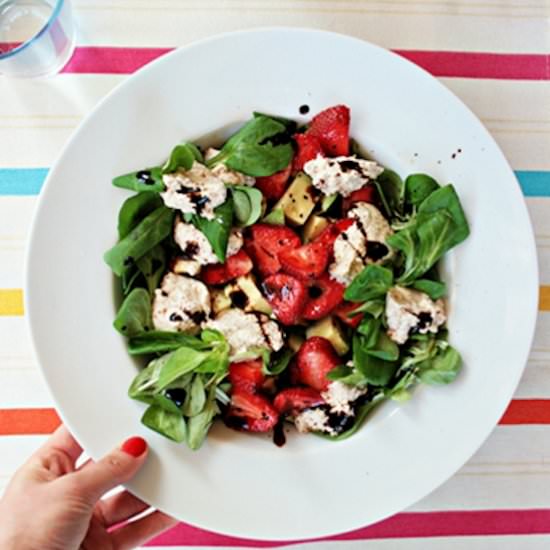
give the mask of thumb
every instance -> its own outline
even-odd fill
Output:
[[[144,463],[147,455],[147,443],[142,437],[131,437],[120,446],[98,461],[90,463],[80,470],[71,474],[73,483],[77,486],[80,494],[85,495],[93,504],[106,492],[127,481],[134,476]]]

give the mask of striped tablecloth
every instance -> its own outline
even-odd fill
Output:
[[[354,35],[394,50],[428,70],[460,97],[486,125],[512,164],[523,190],[536,232],[541,278],[539,317],[534,344],[524,376],[504,417],[481,449],[453,478],[412,508],[378,524],[325,541],[302,543],[312,549],[450,550],[467,547],[472,550],[549,548],[550,534],[550,0],[120,0],[74,0],[78,31],[78,49],[63,74],[44,81],[13,81],[0,76],[0,488],[4,487],[13,471],[59,422],[31,349],[24,316],[22,294],[24,253],[36,201],[48,169],[81,120],[110,90],[138,68],[175,47],[218,32],[269,25],[312,26]],[[182,524],[149,545],[159,547],[273,547],[281,543],[238,540],[206,532]],[[246,513],[246,495],[243,504],[230,513]]]

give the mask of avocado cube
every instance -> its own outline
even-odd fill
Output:
[[[309,216],[309,218],[304,227],[303,234],[303,239],[305,243],[307,243],[313,240],[329,225],[329,221],[324,217],[316,215]]]
[[[271,315],[272,311],[271,307],[258,288],[252,275],[245,275],[237,278],[233,284],[229,285],[224,288],[224,293],[231,305],[229,306],[237,307],[247,312],[255,311]]]
[[[305,341],[303,337],[302,337],[297,334],[290,334],[290,335],[287,340],[287,344],[290,349],[295,353],[297,353],[304,342]]]
[[[232,304],[230,299],[223,290],[213,289],[215,290],[211,290],[211,298],[212,312],[216,315],[225,310],[231,308]]]
[[[349,346],[345,339],[341,328],[336,320],[330,316],[322,319],[309,327],[306,332],[307,339],[314,336],[322,337],[330,341],[338,355],[345,355],[349,350]]]
[[[305,173],[298,173],[293,181],[279,200],[275,205],[274,209],[280,208],[284,211],[286,219],[291,225],[302,225],[306,222],[314,208],[319,195],[311,183],[311,179]]]

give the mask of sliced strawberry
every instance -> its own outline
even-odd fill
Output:
[[[274,406],[280,414],[289,414],[293,416],[305,409],[325,403],[318,390],[308,387],[289,387],[278,393],[274,400]]]
[[[278,413],[269,401],[264,397],[258,394],[249,393],[237,390],[231,394],[231,402],[225,417],[226,424],[233,428],[243,431],[258,432],[268,432],[277,424],[279,417]]]
[[[253,268],[253,264],[251,259],[247,253],[241,249],[235,254],[227,258],[225,264],[212,264],[205,267],[202,272],[202,278],[205,283],[213,285],[223,284],[231,280],[249,273]]]
[[[376,195],[376,190],[374,185],[367,185],[353,192],[347,197],[343,199],[342,207],[344,212],[347,212],[351,208],[354,203],[361,202],[373,203]]]
[[[352,311],[358,308],[359,304],[350,302],[343,302],[336,308],[333,313],[344,323],[353,328],[357,327],[361,321],[363,317],[363,313],[359,313],[351,317],[349,315]]]
[[[287,167],[280,171],[270,176],[257,177],[255,186],[260,189],[267,200],[278,200],[285,192],[292,168],[292,162]]]
[[[282,324],[287,325],[291,325],[296,324],[300,317],[304,305],[307,299],[307,291],[303,282],[296,278],[286,274],[280,273],[271,276],[264,280],[262,286],[265,296],[272,307],[275,315]]]
[[[313,242],[321,244],[328,249],[331,250],[336,239],[340,234],[351,226],[354,222],[354,220],[350,218],[346,218],[337,221],[331,224],[324,229]]]
[[[308,283],[308,293],[309,297],[303,309],[302,314],[303,318],[309,320],[317,320],[323,318],[335,309],[338,305],[342,303],[345,289],[345,286],[332,279],[325,273],[318,278]]]
[[[289,274],[304,280],[314,278],[320,275],[326,268],[329,258],[329,250],[321,243],[313,242],[294,249],[288,249],[280,252],[278,256],[282,269]]]
[[[350,111],[348,107],[344,105],[336,105],[325,110],[316,115],[312,120],[309,128],[307,134],[312,135],[318,138],[325,153],[329,156],[344,156],[349,154],[349,137]]]
[[[280,265],[277,254],[283,250],[296,248],[301,245],[301,241],[298,235],[288,227],[268,224],[255,224],[250,229],[249,235],[245,241],[245,246],[259,272],[264,276],[272,275],[280,270]]]
[[[334,349],[328,340],[324,338],[315,336],[307,339],[301,347],[297,354],[295,370],[296,377],[300,382],[320,391],[325,390],[331,381],[325,375],[341,363]]]
[[[297,148],[296,154],[293,161],[292,171],[293,175],[302,170],[305,163],[315,158],[319,155],[324,156],[323,149],[320,141],[318,137],[312,135],[308,132],[300,134],[293,135]]]
[[[262,369],[263,367],[263,363],[261,359],[257,359],[253,360],[231,363],[229,366],[229,380],[232,385],[233,391],[243,391],[253,393],[265,382],[265,376]]]

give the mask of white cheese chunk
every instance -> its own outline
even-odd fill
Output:
[[[230,346],[230,359],[232,360],[244,355],[248,352],[260,348],[264,348],[278,351],[284,344],[282,332],[277,323],[264,314],[248,313],[236,308],[232,308],[223,311],[213,320],[206,322],[203,328],[208,328],[217,330],[225,336]]]
[[[323,408],[311,408],[304,410],[294,417],[294,424],[299,432],[304,433],[313,431],[327,433],[334,436],[336,433],[334,429],[329,425],[329,417]]]
[[[388,327],[388,336],[398,344],[405,344],[412,330],[417,330],[420,334],[436,333],[446,321],[445,301],[441,299],[434,301],[425,293],[412,289],[405,288],[400,286],[394,286],[387,294],[385,311]]]
[[[370,180],[375,179],[382,173],[384,169],[374,161],[370,161],[358,158],[354,156],[341,156],[333,158],[327,158],[320,155],[304,164],[304,172],[312,178],[312,184],[323,193],[326,195],[337,193],[345,197],[349,196],[353,192],[365,186]]]
[[[327,390],[321,393],[321,395],[325,401],[330,407],[330,412],[337,414],[344,414],[348,416],[354,416],[354,411],[351,404],[367,392],[366,388],[361,388],[349,385],[338,381],[334,381],[328,386]]]
[[[203,233],[192,224],[178,220],[175,225],[174,232],[174,239],[180,248],[182,252],[179,262],[177,272],[184,272],[194,276],[200,271],[200,267],[205,265],[218,263],[219,261],[212,248],[211,244]],[[235,228],[231,230],[228,242],[226,257],[229,257],[237,253],[243,247],[243,239],[242,232]]]
[[[214,219],[214,209],[225,202],[227,195],[227,191],[223,181],[204,165],[195,161],[190,170],[180,170],[163,176],[165,191],[160,194],[166,206],[179,210],[184,213],[197,214],[208,219]]]
[[[255,185],[255,178],[244,174],[228,167],[223,163],[216,163],[211,169],[213,174],[226,184],[231,185],[244,185],[251,186]],[[220,151],[210,147],[205,154],[205,161],[208,161],[215,157]]]
[[[166,331],[194,332],[199,329],[201,324],[208,318],[211,308],[209,291],[205,284],[194,279],[168,272],[162,280],[160,288],[156,289],[152,307],[153,323],[156,329]]]

